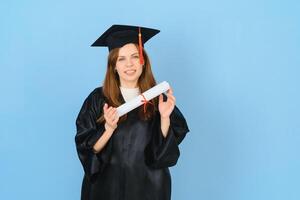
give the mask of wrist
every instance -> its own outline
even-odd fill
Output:
[[[161,115],[161,121],[165,121],[166,122],[170,121],[170,117],[169,116],[165,117],[162,117]]]
[[[105,124],[105,130],[111,132],[113,132],[117,127],[117,125],[115,126],[114,127],[106,123]]]

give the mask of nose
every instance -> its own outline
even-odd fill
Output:
[[[127,67],[131,67],[133,64],[132,60],[131,59],[127,59],[126,65]]]

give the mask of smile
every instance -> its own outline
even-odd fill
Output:
[[[129,75],[133,75],[136,71],[137,70],[128,70],[124,72]]]

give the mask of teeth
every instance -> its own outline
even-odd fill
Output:
[[[124,72],[127,74],[132,74],[137,70],[129,70]]]

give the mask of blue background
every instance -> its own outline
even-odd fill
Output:
[[[157,83],[166,79],[174,89],[178,106],[187,119],[191,131],[181,145],[181,157],[177,165],[171,169],[172,177],[172,192],[173,200],[264,200],[300,200],[300,163],[299,154],[300,132],[299,123],[300,103],[299,86],[300,48],[299,1],[259,0],[236,1],[232,0],[190,1],[82,1],[74,0],[46,1],[6,1],[0,2],[0,89],[1,93],[0,114],[0,199],[63,200],[79,199],[83,172],[75,148],[75,119],[84,100],[91,91],[102,84],[106,69],[107,49],[101,48],[91,48],[90,44],[107,28],[113,24],[129,24],[159,28],[162,31],[144,46],[150,56]]]

